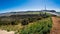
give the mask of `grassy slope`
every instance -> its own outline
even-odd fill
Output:
[[[46,34],[50,33],[50,30],[52,26],[52,22],[51,18],[48,18],[44,19],[37,21],[32,24],[30,24],[24,27],[22,30],[18,31],[19,32],[21,33],[19,34],[29,34],[27,33],[32,34],[45,34],[46,32]]]
[[[42,20],[36,21],[25,26],[24,26],[24,29],[23,26],[21,26],[21,24],[18,24],[18,25],[2,25],[0,26],[0,29],[7,30],[7,31],[17,31],[18,33],[24,34],[25,33],[28,34],[27,32],[29,32],[30,34],[35,34],[36,33],[36,34],[43,34],[43,31],[47,31],[50,30],[51,27],[52,27],[52,20],[51,20],[51,17],[48,18],[46,18],[45,19],[44,18]],[[39,30],[40,28],[41,30]],[[39,30],[39,32],[37,32]],[[36,13],[33,13],[36,14]],[[22,31],[22,32],[19,31]],[[31,31],[33,31],[31,32]],[[28,14],[29,14],[29,13]],[[31,13],[30,14],[31,14]],[[37,14],[38,14],[38,13]],[[49,26],[48,26],[49,25]],[[43,28],[42,27],[43,27]],[[42,28],[42,29],[41,28]],[[31,29],[32,29],[32,30]],[[36,31],[36,32],[35,32]],[[35,33],[34,33],[35,32]],[[39,33],[40,32],[40,33]]]

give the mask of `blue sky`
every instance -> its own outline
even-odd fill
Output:
[[[45,5],[45,3],[48,10],[53,10],[60,11],[59,8],[60,10],[60,0],[0,0],[0,13],[8,12],[17,11],[21,11],[25,10],[23,11],[30,10],[44,10]]]

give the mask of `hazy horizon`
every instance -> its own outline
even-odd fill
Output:
[[[47,10],[56,10],[58,13],[60,10],[59,11],[60,7],[60,0],[0,0],[0,13],[10,12],[13,11],[11,12],[16,11],[30,11],[28,10],[32,11],[33,9],[33,11],[40,10],[44,10],[45,8],[45,3],[46,5]]]

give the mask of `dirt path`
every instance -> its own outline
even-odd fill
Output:
[[[8,32],[4,30],[0,30],[0,34],[14,34],[14,32],[12,31]]]
[[[52,29],[50,33],[51,34],[60,34],[60,18],[56,17],[52,17],[53,22]]]

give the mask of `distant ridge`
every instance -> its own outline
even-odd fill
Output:
[[[24,15],[29,12],[31,13],[34,12],[57,12],[54,10],[42,10],[38,11],[24,11],[14,12],[2,13],[1,12],[0,16],[5,16],[16,15]]]

